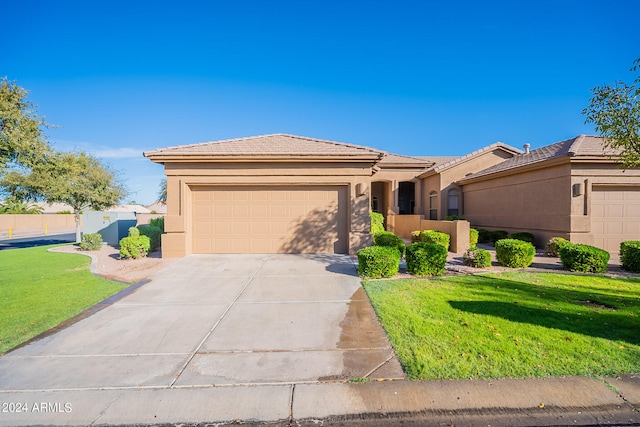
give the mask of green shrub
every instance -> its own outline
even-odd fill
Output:
[[[156,226],[146,225],[142,225],[137,227],[141,236],[145,236],[149,237],[150,243],[150,247],[149,252],[152,252],[158,248],[161,244],[161,232],[160,228]]]
[[[140,230],[136,227],[130,227],[128,230],[128,236],[119,241],[120,249],[119,254],[121,259],[131,258],[135,259],[146,256],[149,252],[150,246],[150,240],[148,236],[140,236]]]
[[[423,242],[418,242],[407,247],[406,258],[407,272],[414,275],[423,276],[429,276],[440,275],[444,273],[446,265],[448,251],[442,245]]]
[[[361,277],[372,278],[387,278],[395,276],[398,273],[400,260],[400,253],[395,247],[381,246],[371,246],[362,249],[357,253],[358,261],[358,272]]]
[[[130,227],[128,230],[128,237],[136,237],[140,235],[140,233],[137,227]]]
[[[606,272],[610,254],[606,251],[593,246],[582,244],[565,244],[560,247],[559,251],[562,264],[565,269],[576,272],[584,272],[601,273]]]
[[[637,273],[640,273],[640,241],[625,241],[620,243],[620,256],[622,267],[625,270]]]
[[[440,245],[448,251],[450,242],[450,237],[448,234],[438,231],[430,230],[426,230],[421,232],[420,237],[421,242],[435,244]]]
[[[515,239],[502,239],[495,242],[496,258],[501,265],[512,268],[524,268],[529,266],[532,264],[535,254],[535,247],[530,243]]]
[[[512,233],[509,238],[528,242],[534,245],[535,238],[533,234],[528,232],[515,232],[517,233]]]
[[[141,257],[145,257],[149,253],[150,243],[149,237],[145,236],[131,236],[121,239],[119,243],[120,249],[119,254],[121,259],[126,259],[130,258],[137,259]]]
[[[99,250],[102,246],[103,241],[102,239],[102,235],[98,233],[88,233],[83,235],[80,244],[80,249],[84,251],[92,251]]]
[[[491,237],[491,231],[483,229],[477,229],[478,233],[478,243],[490,243],[492,242]]]
[[[550,257],[559,257],[559,250],[562,245],[572,243],[567,240],[561,237],[552,237],[547,243],[545,247],[545,254]]]
[[[490,241],[493,243],[497,242],[498,240],[507,239],[509,236],[507,231],[503,230],[494,230],[490,232]]]
[[[449,215],[451,216],[447,216],[443,219],[446,221],[452,221],[461,220],[465,220],[465,218],[461,216],[453,215]]]
[[[410,239],[411,243],[421,242],[420,241],[420,235],[421,231],[419,230],[417,231],[415,231],[411,232],[411,237]]]
[[[164,225],[164,217],[160,217],[149,220],[149,224],[150,226],[154,226],[159,228],[162,234],[166,233],[165,232]]]
[[[479,234],[478,230],[474,229],[475,228],[470,228],[470,234],[469,239],[470,247],[472,248],[476,247],[479,239]]]
[[[463,264],[467,266],[478,268],[486,268],[491,266],[491,255],[489,251],[477,247],[473,247],[468,249],[463,256]]]
[[[386,232],[381,232],[374,235],[374,245],[379,246],[393,247],[397,249],[400,253],[401,258],[403,256],[406,248],[404,241],[393,233],[384,231]]]
[[[370,212],[371,224],[370,233],[374,235],[378,233],[383,232],[385,231],[384,224],[384,218],[382,214],[380,213],[374,212]]]

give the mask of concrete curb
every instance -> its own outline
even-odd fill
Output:
[[[528,426],[551,425],[600,425],[607,424],[640,425],[640,414],[636,409],[640,399],[640,376],[630,375],[606,380],[613,382],[618,391],[603,381],[584,377],[570,377],[564,378],[443,381],[390,381],[359,384],[339,383],[281,384],[237,386],[173,387],[142,387],[114,389],[18,391],[0,391],[0,401],[21,403],[26,411],[0,413],[0,426],[59,425],[125,425],[208,424],[267,423],[271,425],[387,425],[395,423],[422,425],[509,425]]]

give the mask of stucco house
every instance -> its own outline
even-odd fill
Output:
[[[466,236],[469,225],[467,221],[441,222],[448,215],[464,216],[472,226],[534,232],[540,244],[551,236],[561,236],[611,249],[621,239],[640,238],[640,230],[635,195],[640,193],[640,170],[621,170],[602,147],[602,138],[582,136],[535,150],[520,150],[498,142],[461,157],[421,157],[397,155],[368,147],[284,134],[276,134],[163,148],[143,153],[150,160],[164,165],[167,178],[167,212],[162,246],[164,257],[178,257],[193,253],[353,253],[371,243],[369,210],[383,213],[387,229],[405,237],[418,228],[451,229],[453,235]],[[611,220],[611,199],[623,198],[619,220]],[[461,237],[452,243],[452,250],[459,251],[468,246],[468,238]]]

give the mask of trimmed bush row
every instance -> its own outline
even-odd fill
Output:
[[[360,276],[368,278],[387,278],[395,276],[398,273],[400,260],[400,253],[395,247],[381,246],[371,246],[362,249],[357,253],[358,261],[358,272]]]
[[[162,234],[164,234],[165,233],[164,228],[164,217],[160,217],[149,220],[149,224],[150,226],[154,226],[159,228]]]
[[[531,265],[536,252],[535,251],[535,247],[531,243],[515,239],[502,239],[495,242],[496,258],[501,265],[512,268],[525,268]]]
[[[429,276],[440,275],[444,273],[446,265],[448,251],[443,245],[433,243],[420,242],[409,245],[406,251],[406,264],[408,273],[419,276]]]
[[[640,273],[640,241],[626,241],[620,243],[620,255],[622,267],[623,269],[631,272]]]
[[[419,237],[421,242],[439,245],[445,248],[446,252],[449,250],[450,240],[450,236],[447,234],[439,231],[429,230],[425,230],[420,233]]]
[[[393,247],[397,249],[400,253],[401,259],[404,254],[406,246],[404,242],[401,238],[390,232],[383,231],[378,233],[374,234],[374,245],[379,246]]]
[[[610,254],[605,250],[589,245],[568,243],[560,246],[559,251],[561,261],[564,268],[570,271],[579,272],[601,273],[606,272]]]
[[[469,266],[477,268],[486,268],[491,266],[491,256],[490,252],[481,248],[473,247],[468,249],[463,256],[463,265]]]
[[[147,236],[150,241],[150,246],[149,253],[160,247],[161,243],[161,235],[162,233],[160,228],[156,226],[148,225],[142,225],[137,227],[141,236]]]
[[[559,257],[559,250],[562,245],[568,244],[572,243],[567,240],[561,237],[552,237],[546,245],[545,250],[545,255],[552,257]]]

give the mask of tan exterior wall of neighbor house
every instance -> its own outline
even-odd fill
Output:
[[[271,188],[299,188],[307,186],[329,188],[344,188],[347,195],[347,203],[345,207],[347,222],[345,226],[348,237],[348,252],[353,253],[365,246],[371,244],[369,211],[371,190],[371,164],[366,162],[325,162],[293,162],[289,163],[259,162],[171,163],[167,162],[164,167],[167,178],[167,201],[168,210],[165,220],[165,230],[167,234],[163,235],[163,257],[181,257],[193,252],[194,243],[193,204],[193,189],[204,187],[244,187],[248,189]]]
[[[536,245],[543,245],[551,236],[556,236],[568,238],[571,232],[571,218],[570,213],[572,208],[571,191],[571,173],[570,166],[568,162],[540,170],[520,171],[520,173],[464,185],[465,210],[464,215],[474,228],[500,229],[510,232],[525,231],[533,233],[536,237]]]
[[[510,174],[463,184],[465,204],[464,216],[474,228],[501,229],[509,232],[526,231],[535,234],[537,246],[543,247],[551,237],[564,237],[575,243],[596,244],[593,224],[594,218],[592,208],[594,187],[597,192],[623,188],[640,190],[640,169],[622,170],[611,162],[580,162],[565,157],[540,165],[520,168]],[[625,240],[635,240],[640,238],[640,227],[636,233],[628,233]],[[611,252],[617,252],[615,243],[606,248]],[[630,208],[622,205],[621,209]]]
[[[448,190],[458,188],[454,183],[463,178],[469,174],[481,171],[504,161],[514,155],[504,152],[501,148],[497,148],[484,153],[476,154],[460,161],[448,167],[444,167],[441,172],[423,175],[422,182],[422,211],[428,219],[429,217],[429,194],[435,190],[438,194],[438,220],[444,219],[448,214],[447,200]],[[464,194],[460,200],[460,208],[464,212]]]

